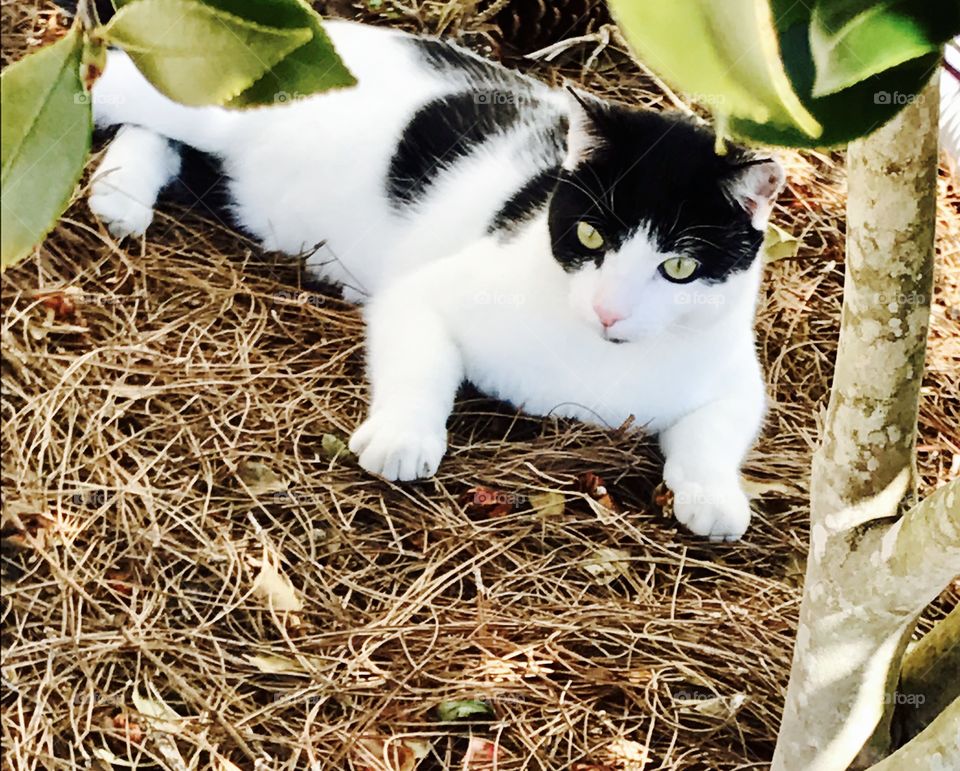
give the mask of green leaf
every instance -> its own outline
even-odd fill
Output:
[[[314,33],[307,27],[280,28],[259,23],[196,0],[136,0],[124,4],[102,32],[105,40],[126,50],[137,66],[156,88],[169,97],[186,105],[223,104],[247,89],[288,55],[312,39]]]
[[[257,20],[262,17],[268,23],[281,28],[308,27],[313,35],[309,42],[294,51],[273,67],[249,88],[227,103],[227,107],[245,107],[288,102],[334,88],[348,87],[356,84],[356,79],[338,56],[331,41],[321,26],[321,18],[304,0],[206,0],[210,3],[229,11],[233,5],[243,9],[245,17]]]
[[[2,203],[2,236],[0,240],[0,265],[4,268],[18,261],[50,231],[69,202],[89,152],[92,128],[90,104],[80,80],[80,63],[84,44],[79,28],[75,27],[59,41],[25,57],[5,70],[0,77],[0,100],[2,104],[2,136],[0,140]]]
[[[478,716],[482,716],[489,717],[493,715],[491,707],[485,702],[478,700],[463,700],[461,701],[445,701],[440,703],[437,707],[437,713],[441,721],[452,721],[469,717]]]
[[[778,26],[782,56],[793,87],[805,106],[823,127],[823,134],[816,140],[792,128],[757,123],[744,118],[732,117],[729,127],[732,133],[755,142],[796,147],[841,145],[869,133],[887,121],[915,97],[939,65],[939,53],[930,54],[904,63],[830,95],[815,97],[812,93],[816,73],[810,46],[810,27],[812,11],[809,6],[790,0],[770,0]]]
[[[322,436],[321,444],[321,448],[325,457],[330,461],[334,461],[341,456],[348,456],[351,454],[347,444],[339,437],[333,434],[327,433]]]
[[[669,2],[641,2],[637,0],[610,0],[609,4],[622,30],[640,58],[666,80],[701,102],[709,103],[716,114],[793,129],[815,140],[823,129],[804,106],[793,89],[781,59],[774,19],[768,0],[727,0],[707,3],[702,0],[673,0]]]
[[[797,237],[777,225],[769,223],[761,251],[764,257],[765,262],[774,262],[778,260],[796,257],[801,243]]]
[[[820,0],[814,8],[809,29],[811,51],[816,71],[812,92],[814,98],[832,94],[910,60],[938,51],[941,44],[951,37],[960,22],[960,3],[951,2],[953,21],[946,4],[937,1],[920,3],[908,0]]]

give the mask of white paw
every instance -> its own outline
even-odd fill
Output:
[[[446,449],[446,433],[444,429],[437,430],[408,415],[381,411],[367,418],[354,433],[349,441],[349,448],[357,457],[362,468],[371,473],[392,481],[408,481],[429,477],[435,474]]]
[[[128,236],[142,236],[152,221],[154,214],[153,208],[138,201],[136,193],[125,189],[117,175],[109,175],[93,182],[88,203],[91,210],[108,228],[111,234],[118,239]]]
[[[679,522],[695,534],[708,537],[712,541],[735,541],[741,538],[748,527],[751,515],[749,500],[735,477],[718,480],[698,479],[696,474],[688,472],[676,464],[668,462],[664,469],[664,481],[674,494],[673,505],[674,515]]]

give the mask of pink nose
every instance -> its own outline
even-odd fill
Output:
[[[604,328],[608,328],[624,318],[624,316],[612,311],[608,310],[598,303],[594,303],[593,307],[596,314]]]

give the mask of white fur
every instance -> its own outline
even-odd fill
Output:
[[[158,135],[196,146],[223,158],[240,220],[270,248],[296,254],[326,244],[307,260],[320,274],[343,285],[347,297],[367,302],[369,376],[372,384],[371,412],[349,442],[364,469],[391,479],[408,480],[435,474],[446,448],[446,421],[458,386],[465,377],[486,392],[534,414],[567,416],[615,427],[629,420],[659,435],[666,458],[665,479],[676,494],[676,517],[694,532],[716,539],[740,538],[749,522],[749,505],[739,483],[739,464],[758,433],[764,407],[763,383],[751,333],[760,263],[720,285],[672,284],[659,275],[655,267],[665,259],[641,232],[597,268],[566,274],[552,257],[544,214],[506,242],[485,235],[493,213],[543,162],[521,151],[507,132],[438,178],[428,197],[413,210],[398,212],[385,197],[384,181],[397,138],[418,107],[456,86],[418,62],[397,32],[329,21],[325,25],[360,86],[267,108],[239,112],[176,105],[153,90],[123,54],[111,53],[107,70],[93,91],[98,124],[126,123],[145,127],[125,130],[108,152],[101,169],[119,166],[96,182],[90,206],[119,234],[143,232],[150,220],[143,214],[172,173],[169,147]],[[538,98],[570,114],[568,95],[535,83]],[[614,307],[623,318],[607,330],[608,340],[593,308],[598,301]]]

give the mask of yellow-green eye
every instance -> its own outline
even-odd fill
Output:
[[[694,280],[700,266],[699,261],[690,257],[678,256],[669,258],[660,264],[659,269],[662,275],[669,280],[678,283],[684,283]]]
[[[579,221],[577,224],[577,236],[582,245],[587,248],[593,250],[599,250],[604,244],[604,239],[597,229],[585,221]]]

